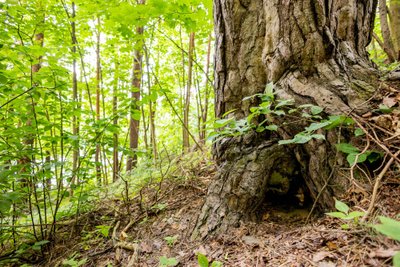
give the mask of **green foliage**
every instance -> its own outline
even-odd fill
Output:
[[[355,211],[350,211],[350,209],[348,205],[336,199],[335,200],[335,208],[339,211],[337,212],[330,212],[325,214],[332,217],[338,218],[345,221],[353,221],[354,225],[357,225],[360,217],[364,216],[365,212]],[[347,223],[340,225],[344,229],[349,229],[350,225]]]
[[[352,166],[357,163],[361,163],[367,161],[371,163],[375,162],[377,160],[382,157],[382,153],[370,150],[368,150],[362,153],[359,149],[348,143],[340,143],[336,145],[337,150],[346,154],[348,154],[346,158],[350,166]]]
[[[99,225],[95,227],[97,228],[99,233],[104,237],[107,238],[109,236],[109,232],[112,227],[113,226],[103,225]]]
[[[218,261],[213,261],[210,266],[210,263],[207,257],[204,255],[200,253],[197,254],[197,259],[199,267],[210,267],[208,266],[215,267],[222,267],[223,265],[222,263]]]
[[[168,258],[164,256],[162,256],[161,258],[160,256],[159,265],[160,267],[164,267],[177,266],[179,263],[177,259],[173,257],[169,258]]]
[[[173,247],[175,244],[178,238],[178,235],[173,235],[175,236],[168,236],[164,237],[164,239],[169,247]]]
[[[76,259],[77,255],[73,255],[71,258],[67,259],[62,262],[62,266],[69,267],[78,267],[82,266],[86,264],[87,260],[88,259],[84,258],[80,260]]]
[[[390,238],[395,240],[400,241],[400,222],[396,220],[387,217],[381,216],[379,216],[380,222],[382,223],[373,225],[372,226],[374,229]]]
[[[257,106],[250,108],[250,115],[243,119],[237,120],[233,117],[228,117],[234,110],[228,112],[222,116],[224,118],[215,120],[213,126],[215,131],[210,134],[209,138],[216,141],[224,137],[234,137],[242,135],[252,130],[259,132],[263,132],[267,130],[272,132],[278,130],[278,128],[287,124],[285,121],[281,126],[276,124],[277,118],[288,116],[292,116],[296,113],[299,113],[303,120],[308,121],[309,125],[302,131],[296,134],[292,139],[282,140],[278,141],[280,145],[297,144],[304,144],[314,139],[325,140],[325,136],[317,132],[322,129],[329,130],[341,126],[349,126],[355,123],[352,119],[342,115],[336,115],[330,116],[326,119],[322,119],[323,108],[310,104],[301,105],[297,107],[293,107],[294,101],[291,99],[275,99],[274,84],[268,83],[263,94],[257,94],[244,98],[243,102],[257,98],[262,102]],[[263,118],[261,122],[257,122],[261,118]]]
[[[76,2],[74,18],[70,1],[47,0],[38,2],[23,0],[1,2],[0,20],[4,23],[0,35],[0,219],[3,225],[43,225],[43,227],[1,227],[0,232],[0,245],[7,249],[27,252],[44,248],[40,242],[33,246],[29,245],[42,239],[55,238],[57,233],[51,229],[53,220],[62,220],[91,210],[101,198],[112,196],[124,199],[126,205],[143,186],[160,182],[173,168],[169,169],[170,157],[181,152],[181,136],[175,133],[183,131],[180,122],[172,107],[178,109],[178,116],[182,108],[182,93],[185,86],[188,59],[187,55],[189,32],[196,32],[196,49],[193,84],[194,98],[201,102],[192,101],[189,128],[196,137],[202,122],[198,121],[200,106],[202,110],[206,101],[211,103],[214,96],[209,81],[205,82],[202,62],[206,62],[208,41],[212,28],[212,1],[188,0],[181,1],[147,0],[145,6],[133,1],[94,1],[84,0]],[[144,46],[141,97],[137,102],[131,100],[132,91],[139,90],[132,88],[132,52]],[[130,150],[127,139],[131,115],[134,120],[140,120],[139,148],[135,150]],[[124,173],[127,156],[138,156],[137,168],[132,173]],[[100,51],[101,82],[96,80],[96,45]],[[156,156],[150,138],[149,120],[152,115],[155,121],[154,135]],[[92,235],[109,236],[109,226],[100,225]],[[74,97],[72,77],[74,59],[77,79],[77,91]],[[147,209],[158,213],[166,208],[160,203]],[[100,114],[96,114],[97,85],[100,82],[99,108]],[[115,144],[119,165],[114,168],[112,161]],[[111,184],[113,167],[121,179]],[[72,45],[72,23],[74,23],[77,44]],[[44,44],[34,38],[39,33],[44,33]],[[94,162],[97,148],[101,150],[99,161]],[[144,33],[139,35],[135,29],[140,26],[144,27]],[[210,103],[207,108],[209,118],[213,108]],[[34,64],[40,64],[38,71],[33,71]],[[171,105],[164,99],[167,95],[171,100]],[[100,43],[98,44],[96,33],[100,33]],[[100,169],[100,178],[96,169]]]
[[[379,224],[371,225],[375,230],[382,234],[383,234],[388,237],[397,241],[400,241],[400,222],[396,220],[387,217],[381,216],[379,216],[380,221],[381,223]],[[400,265],[400,252],[397,252],[393,257],[393,266],[395,267],[399,267]]]

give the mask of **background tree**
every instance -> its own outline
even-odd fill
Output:
[[[389,4],[390,20],[390,26],[392,37],[394,48],[395,55],[397,59],[397,61],[400,61],[400,1],[396,0],[390,0]]]

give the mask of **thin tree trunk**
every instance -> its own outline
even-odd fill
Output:
[[[390,26],[393,43],[395,51],[396,60],[400,62],[400,1],[398,0],[390,0]]]
[[[72,47],[73,62],[72,83],[72,96],[74,104],[73,103],[74,108],[74,112],[72,124],[72,131],[73,135],[76,139],[73,145],[73,152],[72,159],[73,157],[72,167],[72,171],[71,188],[75,186],[77,182],[77,174],[79,163],[79,119],[77,115],[79,98],[78,100],[78,92],[77,69],[77,61],[75,57],[76,56],[77,48],[76,25],[75,21],[76,13],[75,6],[75,2],[72,2],[72,12],[71,19],[72,17],[71,25]],[[73,193],[73,188],[70,192]]]
[[[190,148],[189,135],[187,129],[189,129],[189,122],[190,104],[190,100],[192,81],[193,61],[194,43],[195,37],[195,33],[191,31],[189,39],[188,64],[188,74],[186,90],[185,94],[184,109],[184,119],[183,138],[183,148],[184,152],[188,152],[189,148]]]
[[[101,69],[100,48],[100,37],[101,39],[100,32],[101,30],[100,17],[97,17],[97,27],[98,27],[97,31],[96,54],[96,121],[99,122],[100,120],[100,107],[101,81]],[[96,167],[96,178],[99,185],[101,184],[101,164],[100,157],[101,149],[100,144],[98,139],[96,142],[95,163]],[[96,135],[98,134],[97,132]]]
[[[389,26],[388,21],[388,11],[386,3],[386,0],[379,0],[379,6],[380,22],[382,35],[383,39],[384,49],[387,55],[390,62],[394,62],[396,59],[396,57]]]
[[[157,148],[155,122],[155,107],[156,101],[153,101],[151,97],[150,96],[149,107],[149,119],[150,135],[150,139],[152,150],[153,159],[157,161],[158,155]],[[150,80],[151,75],[150,66],[149,52],[146,46],[145,51],[145,56],[147,72],[147,78],[148,94],[152,97],[151,79]]]
[[[294,99],[294,105],[313,104],[324,108],[324,115],[357,113],[362,114],[371,109],[366,99],[370,98],[378,84],[378,76],[369,59],[366,47],[370,44],[377,0],[322,1],[238,0],[214,0],[214,16],[216,37],[215,66],[216,116],[220,117],[230,110],[230,116],[238,120],[250,115],[250,108],[259,104],[257,99],[242,101],[244,97],[264,93],[266,84],[273,82],[277,99]],[[192,237],[204,237],[210,234],[224,232],[228,227],[238,225],[241,220],[258,220],[266,199],[276,197],[276,190],[281,190],[283,199],[294,197],[298,189],[302,189],[305,193],[321,210],[333,208],[333,197],[342,194],[349,186],[347,179],[336,170],[345,166],[343,159],[337,156],[335,145],[339,140],[335,131],[320,131],[326,140],[312,140],[302,145],[287,146],[278,144],[279,140],[291,138],[307,126],[298,119],[289,122],[290,117],[274,116],[272,123],[279,125],[278,131],[251,132],[238,137],[226,137],[215,143],[213,153],[220,167],[217,175],[209,186],[208,193]],[[281,177],[279,186],[274,182],[276,177]]]
[[[113,117],[113,121],[114,129],[117,129],[118,125],[118,115],[117,117],[118,109],[118,95],[119,73],[119,67],[118,56],[116,56],[114,75],[113,96],[113,105],[112,109]],[[119,145],[118,136],[118,132],[114,130],[113,137],[113,169],[112,171],[113,175],[112,178],[114,183],[118,180],[119,170],[118,143]]]
[[[134,115],[135,110],[140,112],[140,108],[137,103],[140,99],[141,84],[142,76],[142,60],[143,40],[139,40],[139,42],[136,46],[134,52],[133,72],[131,97],[133,103],[131,109],[130,126],[129,135],[131,155],[128,156],[126,170],[130,171],[136,166],[137,162],[137,156],[136,151],[138,147],[139,139],[139,131],[140,115],[135,118]],[[139,39],[141,39],[143,35],[143,27],[136,27],[136,33]],[[145,4],[145,0],[139,0],[138,4],[142,5]]]
[[[202,110],[201,119],[202,119],[200,135],[200,141],[205,144],[206,132],[206,125],[208,113],[209,103],[210,88],[209,83],[209,72],[211,53],[211,44],[212,38],[211,33],[209,36],[208,43],[205,74],[205,90],[204,103],[204,107]]]
[[[34,146],[35,141],[34,136],[31,132],[32,126],[32,121],[34,116],[35,108],[35,103],[33,98],[30,99],[32,100],[27,103],[28,110],[27,112],[28,116],[27,120],[25,124],[28,130],[28,132],[23,141],[26,147],[26,151],[18,162],[21,167],[21,187],[28,187],[28,201],[31,202],[31,194],[34,189],[35,185],[31,175],[32,171],[33,152]],[[31,66],[31,73],[30,77],[31,81],[31,88],[35,87],[39,84],[35,80],[36,73],[38,73],[42,66],[41,64],[42,56],[40,55],[37,59],[37,62]],[[34,44],[38,46],[43,47],[44,41],[44,32],[35,33]],[[44,24],[44,16],[43,19],[38,25]]]

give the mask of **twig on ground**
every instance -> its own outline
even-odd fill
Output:
[[[365,221],[374,208],[377,196],[379,187],[380,187],[380,183],[383,177],[392,164],[395,158],[400,154],[400,150],[398,150],[394,155],[394,157],[391,157],[383,169],[377,177],[375,183],[373,190],[373,195],[372,193],[371,201],[369,205],[369,207],[362,219],[362,221]]]

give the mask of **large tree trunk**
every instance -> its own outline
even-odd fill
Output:
[[[256,101],[241,101],[244,97],[263,92],[267,83],[274,82],[278,98],[294,99],[297,106],[308,103],[323,107],[326,114],[347,114],[352,111],[362,114],[369,109],[365,102],[374,92],[377,81],[377,73],[370,63],[366,49],[371,39],[372,30],[377,0],[356,1],[316,0],[309,1],[255,0],[214,0],[214,13],[216,37],[215,68],[216,116],[220,117],[226,112],[235,110],[229,115],[239,119],[249,116],[249,108],[256,105]],[[346,180],[335,171],[343,164],[336,155],[334,145],[337,141],[336,133],[332,132],[324,132],[327,141],[313,140],[304,145],[290,146],[277,145],[277,140],[290,138],[303,129],[304,125],[281,126],[277,133],[251,133],[237,138],[225,138],[215,144],[214,154],[220,167],[219,173],[209,187],[208,194],[196,227],[192,237],[203,237],[211,233],[220,232],[237,223],[242,219],[255,219],[264,201],[273,190],[275,176],[284,177],[286,194],[295,194],[294,189],[300,186],[306,191],[312,201],[316,201],[319,209],[333,208],[333,196],[339,196],[346,188]]]

